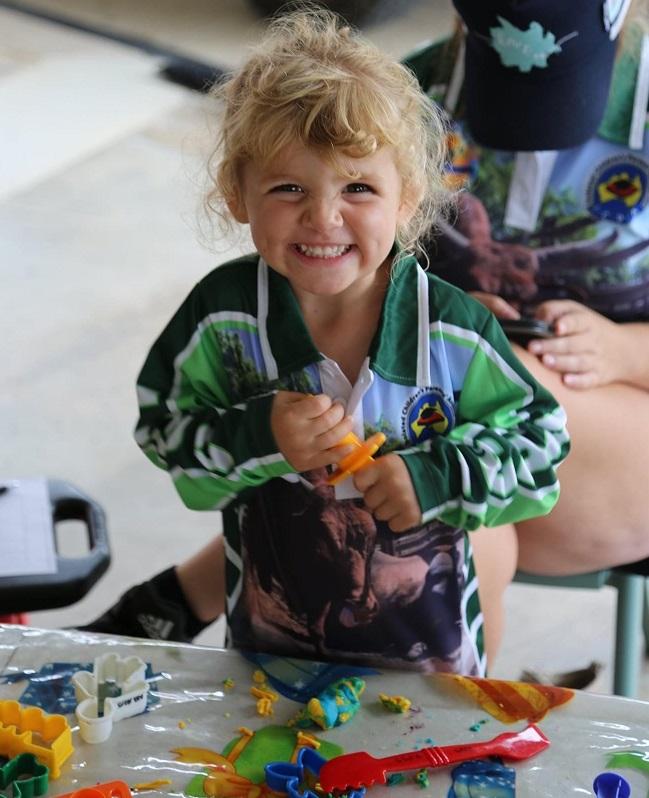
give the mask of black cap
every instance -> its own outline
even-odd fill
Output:
[[[477,142],[495,149],[522,151],[563,149],[579,145],[595,134],[605,110],[615,51],[615,43],[609,34],[610,23],[606,18],[606,2],[599,0],[452,0],[467,28],[465,62],[466,117],[470,132]]]

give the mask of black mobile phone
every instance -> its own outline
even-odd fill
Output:
[[[527,341],[536,338],[550,338],[554,336],[553,326],[543,321],[525,317],[516,320],[508,319],[500,319],[499,321],[507,336],[513,340],[518,341]]]

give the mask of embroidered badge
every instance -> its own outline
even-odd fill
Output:
[[[440,388],[424,388],[408,399],[402,411],[403,437],[411,443],[419,443],[439,434],[444,434],[454,426],[455,417],[452,403],[444,394]]]
[[[500,26],[490,29],[492,47],[499,55],[501,62],[504,66],[517,68],[522,72],[529,72],[533,67],[544,68],[548,66],[548,57],[553,54],[561,52],[562,49],[553,33],[544,31],[542,26],[537,22],[531,22],[527,30],[521,30],[502,17],[497,16]]]
[[[649,164],[642,159],[629,154],[625,154],[605,160],[597,168],[589,182],[587,190],[587,203],[589,211],[596,217],[627,225],[634,216],[641,212],[647,206],[647,192],[649,172]]]

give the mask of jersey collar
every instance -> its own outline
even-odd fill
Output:
[[[394,268],[383,305],[379,325],[370,347],[370,368],[389,381],[413,386],[422,380],[417,368],[418,352],[421,348],[423,337],[428,337],[428,302],[423,300],[421,287],[427,278],[413,256],[405,256]],[[265,331],[271,352],[275,360],[278,378],[284,377],[324,358],[312,340],[303,318],[299,305],[288,280],[276,272],[260,258],[258,267],[261,277],[259,284],[263,295],[259,296],[259,306],[266,309]]]

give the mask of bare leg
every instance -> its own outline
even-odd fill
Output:
[[[489,529],[482,527],[469,534],[474,554],[474,561],[479,583],[479,596],[484,619],[484,642],[488,666],[492,666],[495,661],[504,630],[504,610],[503,601],[505,590],[512,580],[516,569],[518,549],[516,531],[512,524]]]
[[[518,548],[518,567],[529,572],[550,575],[572,574],[605,568],[649,557],[649,393],[626,385],[617,384],[583,392],[567,389],[556,374],[545,369],[536,358],[516,345],[515,352],[531,373],[549,389],[566,410],[572,442],[571,453],[558,472],[561,485],[561,497],[550,515],[508,526],[476,530],[471,536],[485,626],[485,645],[488,661],[493,663],[503,633],[504,619],[502,602],[505,590],[516,570]]]
[[[635,561],[649,557],[649,393],[625,384],[615,384],[585,391],[567,389],[556,374],[544,368],[538,359],[519,347],[515,347],[516,353],[532,374],[549,389],[566,410],[572,443],[571,452],[558,471],[561,493],[558,503],[549,515],[516,524],[519,547],[518,568],[536,574],[555,575],[581,573]]]
[[[210,542],[189,559],[176,567],[176,573],[186,599],[197,618],[206,623],[215,620],[224,612],[225,604],[225,557],[223,536],[219,535]]]

